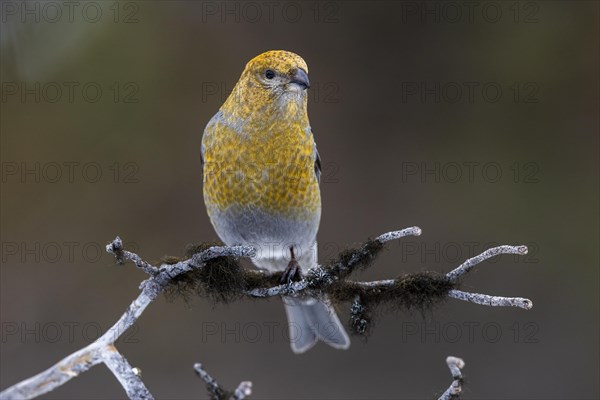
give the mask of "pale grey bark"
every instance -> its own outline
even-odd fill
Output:
[[[129,306],[125,312],[111,328],[93,343],[66,357],[46,370],[6,389],[0,393],[0,399],[30,399],[47,393],[64,384],[97,364],[105,364],[123,386],[130,399],[149,399],[153,398],[141,379],[139,369],[132,367],[114,345],[115,341],[129,328],[134,324],[146,308],[165,288],[175,277],[198,268],[203,268],[207,261],[219,257],[231,256],[236,257],[253,257],[257,250],[249,246],[214,246],[193,256],[189,259],[172,264],[164,264],[159,267],[153,266],[134,253],[123,249],[122,240],[118,237],[105,247],[108,252],[114,255],[118,263],[131,261],[150,276],[140,284],[141,293]],[[278,286],[255,288],[242,293],[250,297],[265,298],[286,295],[298,296],[311,294],[313,284],[326,282],[325,289],[330,286],[346,272],[351,271],[354,264],[360,263],[361,254],[369,250],[366,245],[343,263],[339,262],[334,266],[340,277],[320,266],[312,270],[300,281]],[[520,298],[510,298],[465,292],[458,290],[449,290],[448,297],[483,305],[494,306],[512,306],[529,309],[533,306],[531,300]],[[527,250],[526,246],[500,246],[488,250],[468,260],[445,276],[450,280],[455,282],[478,264],[485,260],[500,254],[526,254]],[[386,233],[377,237],[373,242],[381,244],[407,236],[419,236],[422,230],[416,226],[402,230]],[[210,390],[225,393],[199,363],[194,368],[207,384]],[[251,394],[251,382],[246,381],[241,383],[235,391],[228,395],[232,399],[244,399]],[[366,282],[350,282],[358,287],[369,288],[383,288],[394,285],[395,279]],[[449,357],[448,363],[455,377],[451,364],[458,367],[459,376],[462,360]]]
[[[462,369],[465,365],[464,361],[460,358],[450,356],[446,358],[446,362],[451,372],[452,378],[453,376],[453,381],[449,387],[439,398],[439,400],[449,400],[458,398],[462,390]]]
[[[501,254],[516,254],[523,255],[527,254],[528,250],[527,246],[516,246],[504,245],[489,249],[478,255],[467,260],[455,269],[447,274],[447,276],[450,280],[454,281],[466,274],[476,265],[488,259]]]
[[[218,383],[203,367],[201,363],[195,363],[194,368],[199,377],[205,381],[208,390],[214,400],[224,400],[228,398],[232,400],[242,400],[251,395],[252,389],[252,383],[249,381],[244,381],[240,383],[233,393],[229,394],[223,389],[221,387]]]

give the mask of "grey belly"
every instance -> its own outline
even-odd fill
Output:
[[[293,218],[274,213],[268,213],[261,209],[252,207],[231,207],[223,211],[215,210],[209,210],[210,219],[217,233],[223,242],[228,245],[236,245],[241,244],[254,246],[257,250],[257,256],[252,259],[256,266],[273,271],[282,270],[286,268],[291,256],[290,248],[294,248],[294,254],[303,270],[307,270],[317,265],[317,250],[316,239],[320,218],[320,211],[312,215],[303,215],[297,218]]]

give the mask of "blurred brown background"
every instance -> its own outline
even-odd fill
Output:
[[[324,165],[322,221],[319,236],[322,262],[333,256],[337,250],[383,232],[418,224],[424,235],[392,245],[376,265],[357,279],[377,279],[422,270],[448,271],[467,258],[497,244],[528,244],[532,252],[524,257],[504,256],[484,264],[465,281],[465,290],[533,299],[532,311],[483,307],[451,300],[424,318],[412,313],[382,313],[368,342],[354,338],[350,351],[338,352],[321,344],[303,356],[293,355],[284,336],[285,316],[280,301],[238,303],[214,308],[205,300],[168,302],[162,297],[148,308],[132,331],[125,334],[118,345],[157,398],[206,398],[204,385],[193,373],[192,364],[199,361],[226,387],[235,387],[240,380],[253,380],[255,398],[289,399],[434,398],[451,382],[444,360],[448,354],[465,358],[468,383],[463,397],[492,399],[599,398],[598,154],[599,111],[599,3],[559,1],[443,3],[433,2],[220,2],[164,1],[140,2],[82,2],[72,8],[60,2],[2,2],[1,42],[2,247],[0,387],[5,388],[36,373],[89,342],[111,325],[138,294],[138,283],[146,277],[131,265],[115,266],[102,247],[117,235],[148,260],[181,252],[187,243],[217,239],[203,206],[199,152],[202,129],[223,102],[249,58],[269,49],[288,49],[303,56],[311,69],[310,117]],[[124,398],[118,382],[101,365],[44,398]]]

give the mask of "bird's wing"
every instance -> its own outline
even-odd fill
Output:
[[[204,165],[204,158],[205,148],[204,143],[201,144],[200,155],[200,160],[202,165]]]
[[[222,112],[219,110],[209,121],[206,126],[203,133],[200,151],[200,157],[202,165],[204,165],[205,159],[205,154],[206,150],[205,139],[206,137],[214,134],[215,129],[217,122],[221,121],[222,117]]]
[[[314,167],[315,173],[318,183],[320,183],[321,171],[321,161],[315,142],[314,147]]]

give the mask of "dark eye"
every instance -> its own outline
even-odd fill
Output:
[[[268,68],[265,72],[265,77],[268,79],[273,79],[275,76],[275,72],[269,69]]]

